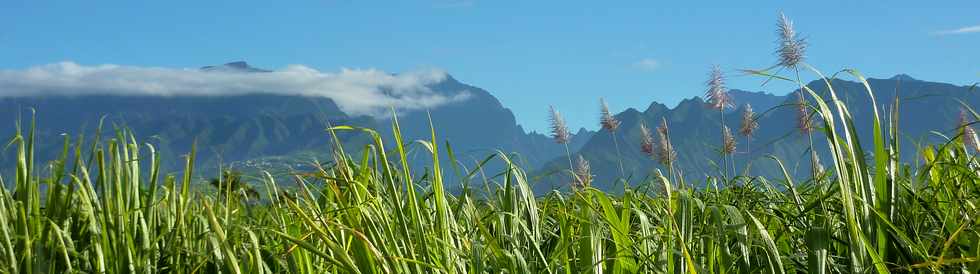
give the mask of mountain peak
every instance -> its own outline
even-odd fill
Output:
[[[244,69],[250,68],[249,64],[245,61],[235,61],[227,63],[226,62],[225,66]]]
[[[669,108],[665,105],[661,103],[654,101],[648,107],[644,112],[645,113],[657,113],[669,110]]]
[[[902,73],[903,74],[898,74],[888,79],[891,80],[912,81],[918,81],[918,80],[906,74]]]
[[[201,70],[208,71],[238,72],[270,72],[270,70],[261,69],[253,67],[246,62],[241,60],[237,61],[229,62],[223,65],[219,65],[207,66],[201,67]]]

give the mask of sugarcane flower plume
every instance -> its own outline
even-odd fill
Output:
[[[812,159],[814,162],[813,167],[817,168],[816,169],[816,173],[814,174],[821,174],[825,172],[826,171],[824,166],[822,164],[820,158],[818,154],[812,154],[813,159]]]
[[[654,152],[654,138],[650,130],[642,122],[640,125],[641,143],[641,151],[649,156],[652,156]]]
[[[757,130],[759,126],[758,121],[754,118],[755,114],[751,105],[750,104],[746,104],[743,110],[742,115],[741,126],[739,130],[739,133],[744,136],[752,136],[755,130]]]
[[[608,106],[604,100],[600,98],[600,124],[602,128],[610,132],[617,130],[621,123],[621,122],[614,117],[609,111]]]
[[[964,129],[964,145],[978,153],[980,153],[980,141],[975,130],[970,126],[965,126]]]
[[[961,109],[959,119],[959,127],[961,127],[963,132],[962,137],[963,142],[966,148],[980,153],[980,140],[979,140],[976,132],[970,124],[971,123],[966,111]]]
[[[777,50],[779,57],[779,65],[788,68],[794,68],[805,59],[805,51],[807,46],[806,39],[798,38],[798,35],[794,29],[793,24],[785,14],[780,13],[777,23],[777,33],[779,46]]]
[[[552,106],[550,108],[550,120],[551,126],[552,136],[557,143],[562,144],[567,144],[570,139],[570,133],[564,120],[560,113]]]
[[[659,145],[656,150],[656,157],[659,162],[666,165],[673,163],[677,159],[677,154],[673,147],[671,142],[669,138],[669,130],[666,119],[663,119],[661,125],[657,127],[658,137],[658,141]]]
[[[736,148],[736,141],[734,136],[729,128],[726,125],[723,129],[723,143],[722,150],[723,154],[730,155],[735,152]]]
[[[797,117],[797,128],[803,133],[808,133],[812,131],[813,127],[809,108],[807,104],[805,99],[801,93],[797,93],[798,98],[796,107]]]
[[[577,178],[579,186],[586,187],[590,186],[592,180],[592,176],[590,167],[590,163],[581,155],[579,155],[576,162],[576,167],[574,173]]]
[[[721,109],[730,108],[734,106],[732,98],[731,98],[725,85],[725,77],[719,66],[716,65],[712,67],[709,78],[706,82],[707,88],[705,92],[705,99],[709,107],[721,110]]]

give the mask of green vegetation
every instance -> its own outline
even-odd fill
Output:
[[[969,121],[948,142],[922,147],[920,164],[914,166],[898,161],[897,104],[881,119],[877,103],[871,106],[875,117],[872,125],[855,125],[846,105],[836,97],[830,79],[803,63],[793,63],[824,78],[830,98],[824,98],[800,81],[757,70],[752,73],[801,84],[801,93],[812,98],[815,106],[807,106],[821,122],[813,127],[815,138],[826,138],[832,157],[829,168],[802,183],[791,178],[717,177],[696,184],[673,180],[675,171],[652,170],[649,180],[623,186],[623,195],[612,196],[589,186],[587,170],[559,175],[580,181],[568,192],[533,193],[525,172],[503,152],[488,156],[484,162],[502,161],[503,170],[466,169],[454,163],[439,162],[442,154],[454,159],[451,147],[440,143],[433,129],[430,139],[408,143],[400,137],[398,119],[393,119],[394,140],[384,140],[372,129],[338,126],[326,131],[336,140],[337,131],[361,131],[373,136],[373,142],[351,154],[337,146],[331,165],[317,165],[315,172],[295,175],[297,188],[281,189],[270,174],[261,180],[262,202],[253,203],[252,192],[235,172],[223,173],[210,185],[193,183],[195,151],[191,150],[182,174],[160,175],[160,155],[151,145],[140,145],[129,131],[118,131],[113,139],[88,142],[65,140],[61,158],[42,167],[35,166],[33,127],[14,137],[9,144],[17,149],[16,177],[0,191],[0,273],[156,273],[315,273],[326,272],[353,273],[638,273],[809,272],[813,273],[980,272],[980,209],[980,162],[975,158],[977,139]],[[425,171],[409,170],[410,144],[432,161]],[[873,127],[874,140],[858,140],[857,127]],[[868,95],[875,96],[863,76],[851,69],[843,72],[866,84]],[[461,194],[453,195],[445,190],[448,184],[464,184]],[[461,182],[444,182],[445,172],[453,172]],[[980,116],[970,110],[966,120],[977,121]]]
[[[532,193],[524,172],[500,152],[486,161],[505,161],[507,168],[489,173],[477,169],[462,177],[473,179],[483,173],[483,192],[467,187],[461,195],[447,194],[442,176],[446,165],[434,156],[453,152],[433,139],[416,143],[432,156],[432,168],[421,174],[408,170],[407,144],[396,135],[394,146],[386,146],[379,135],[368,129],[336,127],[329,131],[362,130],[376,137],[360,155],[350,155],[338,146],[334,165],[318,167],[317,172],[295,176],[300,185],[291,196],[268,176],[264,181],[264,203],[247,203],[249,195],[235,173],[226,173],[211,184],[225,189],[210,195],[193,189],[209,186],[192,183],[195,152],[189,153],[182,177],[159,175],[159,156],[152,146],[142,146],[128,133],[120,130],[113,139],[85,144],[66,140],[61,158],[40,169],[33,164],[33,130],[12,139],[17,151],[17,169],[12,191],[5,188],[0,193],[0,271],[14,273],[105,272],[173,272],[284,273],[338,272],[355,273],[426,272],[470,273],[695,272],[722,273],[731,271],[800,272],[978,271],[978,204],[980,197],[978,162],[963,135],[952,137],[949,142],[923,148],[923,164],[915,169],[897,161],[893,137],[899,130],[876,125],[872,152],[866,156],[854,134],[846,106],[832,99],[829,105],[820,99],[815,109],[825,122],[824,130],[835,156],[831,170],[812,180],[798,183],[789,178],[712,178],[706,188],[696,189],[659,174],[616,198],[584,185],[569,192]]]

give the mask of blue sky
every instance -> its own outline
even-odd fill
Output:
[[[391,1],[297,1],[285,4],[275,1],[26,1],[7,1],[0,3],[0,69],[19,69],[68,60],[85,65],[109,64],[185,68],[242,60],[262,68],[279,69],[291,64],[301,64],[324,71],[335,71],[341,68],[374,68],[394,73],[439,67],[463,82],[487,89],[514,111],[520,124],[539,131],[546,129],[547,107],[551,103],[561,110],[572,127],[597,128],[597,97],[605,97],[615,112],[630,107],[644,109],[654,100],[672,106],[684,98],[700,95],[710,64],[718,64],[730,74],[730,87],[786,94],[791,88],[780,84],[761,87],[759,78],[737,76],[736,69],[766,67],[774,63],[775,19],[780,10],[793,19],[799,32],[809,41],[808,62],[828,72],[847,67],[857,68],[869,76],[883,78],[904,72],[920,79],[967,85],[980,79],[980,1],[943,1],[941,5],[923,1],[725,1],[626,1],[601,5],[591,1],[489,1],[469,0]]]

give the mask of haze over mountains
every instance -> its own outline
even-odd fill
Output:
[[[0,131],[5,136],[13,136],[17,117],[30,117],[30,109],[37,110],[38,128],[38,159],[54,159],[61,151],[60,134],[67,133],[73,136],[84,133],[89,141],[104,116],[103,137],[114,138],[113,127],[130,128],[139,139],[154,145],[163,155],[165,168],[176,169],[196,140],[199,162],[204,168],[215,167],[217,163],[238,164],[235,168],[245,168],[249,165],[266,168],[282,168],[276,163],[284,160],[295,168],[309,164],[315,157],[323,161],[329,160],[330,137],[325,129],[332,125],[349,125],[376,129],[385,136],[391,136],[391,111],[397,112],[405,140],[427,139],[430,135],[427,108],[441,140],[450,142],[459,160],[471,164],[498,150],[519,152],[528,165],[535,166],[565,153],[563,149],[541,133],[528,132],[518,125],[512,112],[486,91],[457,81],[447,74],[419,77],[401,75],[379,76],[372,72],[353,72],[351,76],[327,75],[336,78],[312,84],[282,84],[338,89],[325,91],[293,92],[222,88],[199,83],[203,80],[227,81],[231,79],[270,86],[269,81],[280,81],[272,71],[253,67],[244,62],[234,62],[223,65],[202,67],[198,72],[164,72],[162,77],[181,78],[175,81],[144,76],[145,72],[115,72],[117,77],[160,82],[163,86],[174,85],[179,88],[194,87],[218,90],[220,97],[189,90],[175,91],[163,90],[138,83],[128,83],[120,86],[140,89],[129,95],[109,79],[97,79],[111,84],[76,84],[90,90],[80,91],[51,90],[59,88],[59,84],[41,83],[45,95],[16,94],[20,90],[30,90],[31,79],[12,79],[12,75],[0,75],[0,86],[19,88],[0,97],[0,118],[11,122]],[[346,146],[358,148],[370,141],[366,134],[359,132],[341,132],[340,137]],[[68,65],[50,74],[33,77],[48,80],[60,75],[76,80],[57,80],[83,82],[99,75],[77,76],[75,72],[64,73],[59,70],[77,70]],[[583,130],[575,139],[571,148],[577,149],[591,133]],[[391,102],[391,107],[378,109],[377,104],[358,97]],[[13,161],[10,153],[5,153],[3,161]],[[298,82],[310,81],[302,74]],[[334,98],[339,98],[346,106],[340,106]],[[276,157],[277,161],[262,161],[269,157]],[[439,101],[428,108],[424,104]]]
[[[53,159],[62,151],[61,134],[84,135],[90,141],[101,118],[105,120],[103,138],[111,138],[113,125],[132,129],[137,138],[152,145],[163,154],[165,170],[176,170],[193,143],[197,143],[199,163],[207,170],[222,162],[237,168],[301,168],[314,159],[328,161],[331,142],[325,129],[331,125],[350,125],[377,129],[383,136],[391,136],[391,111],[396,113],[406,140],[429,139],[429,115],[440,139],[449,142],[461,163],[470,168],[496,150],[517,153],[532,174],[548,175],[568,166],[564,148],[544,134],[528,131],[520,126],[511,112],[486,90],[460,82],[446,73],[389,75],[373,71],[346,71],[339,74],[326,74],[302,68],[291,68],[284,73],[253,67],[244,62],[234,62],[223,65],[207,66],[195,71],[141,71],[123,74],[136,83],[115,84],[110,80],[74,76],[92,68],[59,68],[78,71],[29,75],[0,75],[0,89],[14,90],[0,96],[0,118],[10,121],[29,116],[31,107],[38,112],[38,161]],[[662,118],[668,121],[679,158],[678,167],[688,180],[702,180],[704,176],[717,174],[719,128],[721,115],[697,97],[685,100],[672,108],[653,101],[645,110],[627,109],[615,115],[623,122],[618,137],[624,168],[632,179],[643,177],[660,166],[639,151],[639,123],[654,128]],[[972,107],[980,106],[980,97],[970,87],[923,81],[902,74],[890,79],[869,79],[881,111],[889,110],[897,95],[900,112],[897,122],[905,135],[900,136],[903,160],[913,162],[917,143],[944,141],[929,131],[951,132],[958,116],[961,101]],[[770,154],[782,160],[792,177],[809,174],[806,138],[796,130],[795,96],[735,90],[731,92],[738,108],[725,112],[725,123],[736,130],[744,103],[751,103],[759,115],[760,128],[747,151],[744,137],[738,137],[737,169],[740,173],[750,163],[749,175],[781,175]],[[590,161],[599,187],[615,187],[619,160],[609,132],[576,130],[569,149]],[[870,138],[870,98],[860,83],[838,80],[833,82],[838,95],[850,105],[863,139]],[[360,149],[371,140],[362,132],[344,132],[339,136],[347,149]],[[154,77],[167,77],[185,90],[176,92],[138,81],[151,81]],[[560,187],[567,183],[560,174],[541,177],[541,187]],[[27,77],[60,82],[40,86],[45,95],[34,95]],[[241,84],[237,89],[222,89],[201,82],[210,80]],[[285,76],[302,80],[284,85],[288,91],[262,89],[281,85]],[[0,166],[11,166],[13,152],[8,149],[0,160]],[[15,126],[10,122],[0,128],[2,136],[13,136]],[[827,147],[816,130],[814,145],[821,154]],[[423,152],[410,159],[420,166],[430,161]],[[220,90],[221,97],[198,92],[194,88]],[[826,92],[822,81],[810,83],[819,92]],[[84,87],[85,91],[60,90],[73,85]],[[583,111],[598,111],[597,101],[582,103],[597,106]],[[125,87],[141,90],[129,95]],[[825,155],[820,155],[826,165],[832,160]],[[542,113],[548,107],[542,102]]]

